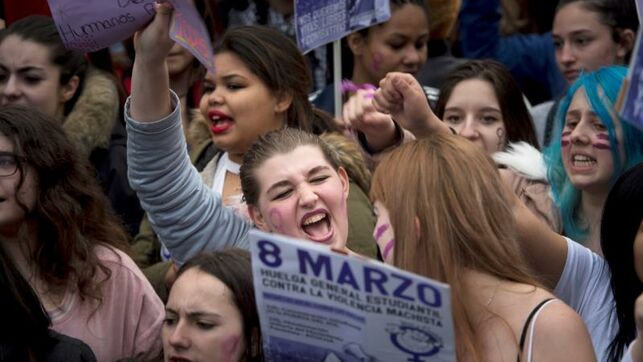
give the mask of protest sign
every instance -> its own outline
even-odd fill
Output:
[[[101,49],[128,38],[154,17],[154,0],[48,0],[49,6],[60,35],[67,48],[89,52]],[[210,70],[213,70],[213,57],[211,43],[207,30],[194,6],[186,0],[170,0],[175,9],[170,36],[185,47]]]
[[[180,44],[194,55],[209,71],[214,73],[214,63],[212,43],[209,37],[205,24],[193,5],[184,0],[171,0],[175,10],[172,25],[170,31],[171,38]]]
[[[449,286],[435,281],[406,272],[376,261],[360,257],[343,255],[333,252],[326,246],[253,230],[250,233],[254,284],[266,357],[267,361],[383,361],[455,361],[455,348]]]
[[[298,46],[304,53],[315,48],[337,40],[355,31],[389,20],[390,16],[390,9],[389,0],[295,0],[295,23]]]
[[[629,66],[628,74],[621,91],[623,100],[620,107],[616,106],[620,110],[620,114],[624,121],[629,122],[643,131],[643,48],[641,45],[641,38],[643,33],[638,31],[636,43]]]

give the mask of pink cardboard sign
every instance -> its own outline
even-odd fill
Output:
[[[48,0],[49,6],[60,35],[67,48],[89,52],[101,49],[128,38],[153,18],[155,0]],[[213,71],[213,57],[211,43],[207,30],[194,6],[187,0],[170,0],[175,9],[174,19],[170,33],[171,38],[178,42],[188,50],[211,71]]]
[[[193,5],[185,0],[170,0],[175,9],[172,25],[170,31],[171,38],[180,44],[194,55],[210,72],[214,72],[213,50],[211,41],[204,23],[202,19]]]

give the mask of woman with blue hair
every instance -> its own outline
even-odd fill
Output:
[[[599,240],[601,211],[608,193],[615,180],[625,171],[643,160],[643,132],[621,118],[614,109],[621,85],[627,73],[627,68],[613,65],[594,72],[584,74],[573,84],[560,104],[558,116],[562,121],[556,133],[556,137],[550,146],[544,150],[544,157],[547,168],[547,177],[551,186],[551,194],[555,205],[559,208],[561,225],[559,232],[587,246],[594,251],[600,252]]]
[[[621,66],[611,66],[589,73],[582,74],[571,87],[561,102],[558,115],[560,120],[556,138],[549,147],[544,150],[544,157],[536,150],[526,145],[508,148],[506,152],[497,152],[492,156],[498,164],[506,169],[501,172],[506,181],[527,207],[556,232],[568,236],[599,253],[600,214],[606,197],[614,181],[625,171],[643,160],[643,132],[621,118],[613,108],[628,69]],[[403,74],[392,73],[382,81],[383,89],[376,93],[376,103],[387,113],[402,111],[392,115],[404,128],[414,130],[415,134],[422,136],[438,132],[449,132],[448,126],[439,120],[426,104],[418,102],[418,110],[405,104],[411,93],[419,87],[418,83]],[[544,187],[538,180],[545,180],[551,187]],[[402,95],[402,89],[406,89],[407,94]]]
[[[560,235],[538,220],[534,212],[515,196],[512,204],[518,238],[527,261],[543,285],[580,314],[588,329],[599,361],[639,360],[643,338],[638,338],[628,352],[626,348],[636,336],[633,318],[643,319],[643,306],[633,315],[634,298],[640,294],[643,277],[643,227],[640,216],[640,182],[643,169],[643,133],[620,118],[613,109],[626,71],[624,67],[608,67],[581,76],[570,89],[561,106],[560,116],[565,117],[557,140],[545,153],[553,197],[563,212],[568,209],[577,229],[571,230],[587,237],[596,233],[601,236],[605,259],[582,245]],[[381,88],[374,94],[374,105],[377,110],[388,112],[403,125],[421,128],[424,135],[450,132],[449,127],[436,116],[426,104],[419,84],[409,75],[391,72],[381,83]],[[563,230],[569,234],[570,230],[563,216]],[[601,213],[604,206],[604,211],[601,226]],[[513,195],[508,186],[506,192]]]

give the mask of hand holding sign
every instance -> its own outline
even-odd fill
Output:
[[[171,18],[173,11],[171,4],[164,2],[162,3],[158,2],[153,5],[156,13],[151,23],[136,33],[134,37],[134,45],[136,52],[136,57],[145,63],[148,62],[158,62],[159,59],[165,59],[174,43],[169,36]]]
[[[125,39],[141,28],[153,18],[158,5],[155,0],[83,0],[48,0],[51,11],[61,37],[66,46],[71,49],[76,49],[88,52],[104,48]],[[210,71],[214,71],[213,53],[209,36],[206,27],[193,5],[187,0],[169,0],[162,6],[172,5],[174,18],[172,24],[167,27],[165,35],[169,33],[171,38],[186,48]],[[158,54],[164,51],[160,48]]]

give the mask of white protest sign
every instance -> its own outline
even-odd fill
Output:
[[[295,23],[298,46],[304,53],[310,50],[337,40],[355,31],[386,21],[390,19],[390,9],[389,0],[295,0]]]
[[[253,275],[265,354],[268,361],[396,361],[455,361],[455,346],[449,286],[438,282],[403,271],[379,262],[359,257],[342,255],[331,251],[325,246],[254,230],[250,232]]]

